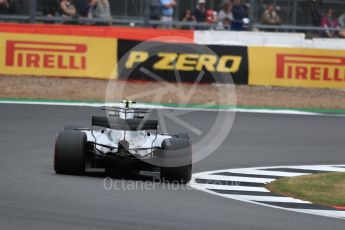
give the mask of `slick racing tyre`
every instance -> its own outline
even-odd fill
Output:
[[[87,138],[85,133],[77,131],[66,130],[59,133],[56,139],[55,147],[54,162],[54,169],[57,174],[63,174],[80,175],[85,172],[85,155],[87,148]]]
[[[169,138],[171,139],[164,140],[162,144],[162,150],[161,157],[163,164],[161,168],[161,178],[163,181],[177,183],[186,183],[190,181],[192,173],[192,156],[191,143],[189,139],[183,138]],[[175,165],[172,168],[171,165]]]

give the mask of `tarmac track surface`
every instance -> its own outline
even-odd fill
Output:
[[[182,187],[177,189],[165,189],[162,184],[158,184],[151,190],[137,189],[139,190],[114,189],[107,191],[103,185],[104,174],[100,173],[90,173],[85,177],[56,175],[53,170],[53,146],[56,133],[66,124],[74,123],[89,126],[91,115],[102,114],[96,108],[30,105],[4,105],[0,106],[0,138],[1,142],[0,161],[0,229],[151,229],[235,229],[275,230],[308,229],[312,230],[345,229],[345,222],[340,220],[292,212],[259,206],[214,196],[195,190],[188,190]],[[344,147],[344,118],[340,117],[256,114],[237,113],[233,128],[223,144],[213,154],[194,166],[194,172],[232,168],[282,165],[345,164]],[[201,129],[214,116],[216,112],[193,112],[185,115],[194,120]],[[145,176],[126,180],[125,186],[135,181],[145,181]],[[194,142],[198,138],[193,136]]]

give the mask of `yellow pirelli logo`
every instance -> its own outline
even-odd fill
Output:
[[[8,40],[6,43],[6,66],[11,67],[41,68],[75,70],[87,70],[87,56],[86,56],[88,48],[87,44],[79,43],[36,42],[30,41],[24,41]]]
[[[39,35],[4,33],[0,33],[0,47],[4,47],[0,50],[1,54],[0,59],[0,73],[4,74],[22,75],[39,76],[74,77],[104,79],[113,79],[117,77],[116,71],[117,57],[117,40],[109,38],[102,38],[75,36],[47,35]]]
[[[329,88],[345,88],[345,56],[343,50],[312,49],[306,48],[289,48],[267,47],[249,47],[249,84],[253,85],[276,86],[308,87]]]
[[[341,82],[345,81],[345,57],[327,56],[306,55],[288,54],[277,54],[277,71],[276,75],[277,79],[293,79],[300,80],[323,81],[337,81]]]

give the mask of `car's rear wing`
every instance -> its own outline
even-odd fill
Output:
[[[150,113],[150,109],[140,108],[127,108],[112,106],[102,106],[104,107],[100,107],[100,109],[107,111],[107,112],[109,116],[120,117],[120,113],[125,115],[123,116],[124,120],[128,118],[127,114],[132,114],[132,116],[128,116],[134,118],[142,119],[144,118],[144,114]]]
[[[102,106],[104,107],[99,107],[103,110],[116,112],[129,113],[149,113],[150,111],[150,109],[140,108],[127,108],[111,106]]]
[[[136,119],[129,119],[125,120],[120,118],[114,117],[107,117],[93,116],[92,119],[92,126],[95,126],[117,130],[133,131],[148,130],[157,130],[158,128],[158,121],[156,120]]]

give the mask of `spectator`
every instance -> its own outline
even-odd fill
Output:
[[[72,17],[76,16],[77,12],[75,7],[73,3],[72,4],[71,0],[61,0],[60,2],[60,6],[61,14],[66,17]]]
[[[57,13],[59,8],[58,5],[58,1],[56,0],[46,0],[42,2],[42,9],[43,15],[51,17],[54,16],[56,16]]]
[[[325,29],[322,33],[323,37],[326,37],[331,38],[336,37],[336,31],[331,29],[335,29],[339,28],[338,22],[336,16],[335,18],[334,10],[332,9],[328,9],[325,14],[323,18],[322,17],[321,26]]]
[[[111,25],[112,21],[112,19],[110,9],[110,5],[108,0],[95,0],[90,3],[91,11],[90,13],[92,18],[101,19],[105,21],[103,22],[98,22],[95,24],[102,25]]]
[[[176,0],[160,0],[161,2],[162,8],[162,12],[161,21],[168,24],[170,23],[171,24],[173,20],[174,10],[174,9],[176,5]],[[167,28],[171,28],[171,25],[164,25],[163,27]]]
[[[345,38],[345,13],[343,13],[338,19],[338,24],[342,30],[339,32],[339,36],[343,38]]]
[[[339,16],[338,21],[338,23],[341,28],[345,28],[345,11],[343,14]]]
[[[246,6],[241,3],[241,0],[234,0],[233,5],[232,13],[233,13],[234,20],[242,21],[244,18],[248,18],[248,15]]]
[[[262,16],[261,21],[262,24],[271,25],[279,25],[281,24],[281,20],[278,14],[274,9],[274,5],[273,4],[269,4],[264,12]]]
[[[194,17],[195,17],[197,22],[206,22],[206,0],[199,0],[195,10],[194,11]]]
[[[217,17],[217,12],[211,9],[210,9],[206,11],[206,22],[210,24],[212,24],[216,23],[218,18]]]
[[[10,4],[8,0],[0,0],[0,14],[8,14],[10,11]]]
[[[231,24],[234,19],[232,11],[232,3],[230,2],[226,2],[223,4],[223,8],[220,11],[218,15],[219,28],[222,29],[231,29]]]
[[[183,14],[181,20],[183,22],[196,22],[196,20],[191,10],[186,10]],[[192,26],[187,25],[183,25],[181,28],[181,29],[186,30],[194,29],[194,27]]]
[[[90,7],[91,4],[95,4],[95,1],[93,0],[74,0],[73,3],[76,9],[77,14],[82,17],[89,17]]]
[[[31,8],[30,4],[31,2],[27,0],[13,0],[12,3],[14,5],[13,9],[15,14],[22,15],[30,15]]]
[[[322,18],[322,14],[320,9],[322,6],[322,0],[310,0],[311,16],[312,23],[313,25],[318,27],[320,25]]]
[[[162,7],[161,0],[151,0],[150,5],[150,14],[149,16],[150,20],[161,20],[162,12]]]
[[[181,19],[182,22],[196,22],[196,18],[195,17],[192,13],[191,10],[186,10],[183,15]],[[184,25],[180,28],[183,29],[193,29],[193,27],[192,26]]]
[[[232,30],[234,30],[241,31],[248,28],[249,19],[248,16],[248,9],[246,5],[242,4],[241,0],[234,0],[233,5],[233,10],[232,10],[234,18],[234,22],[232,24]]]

